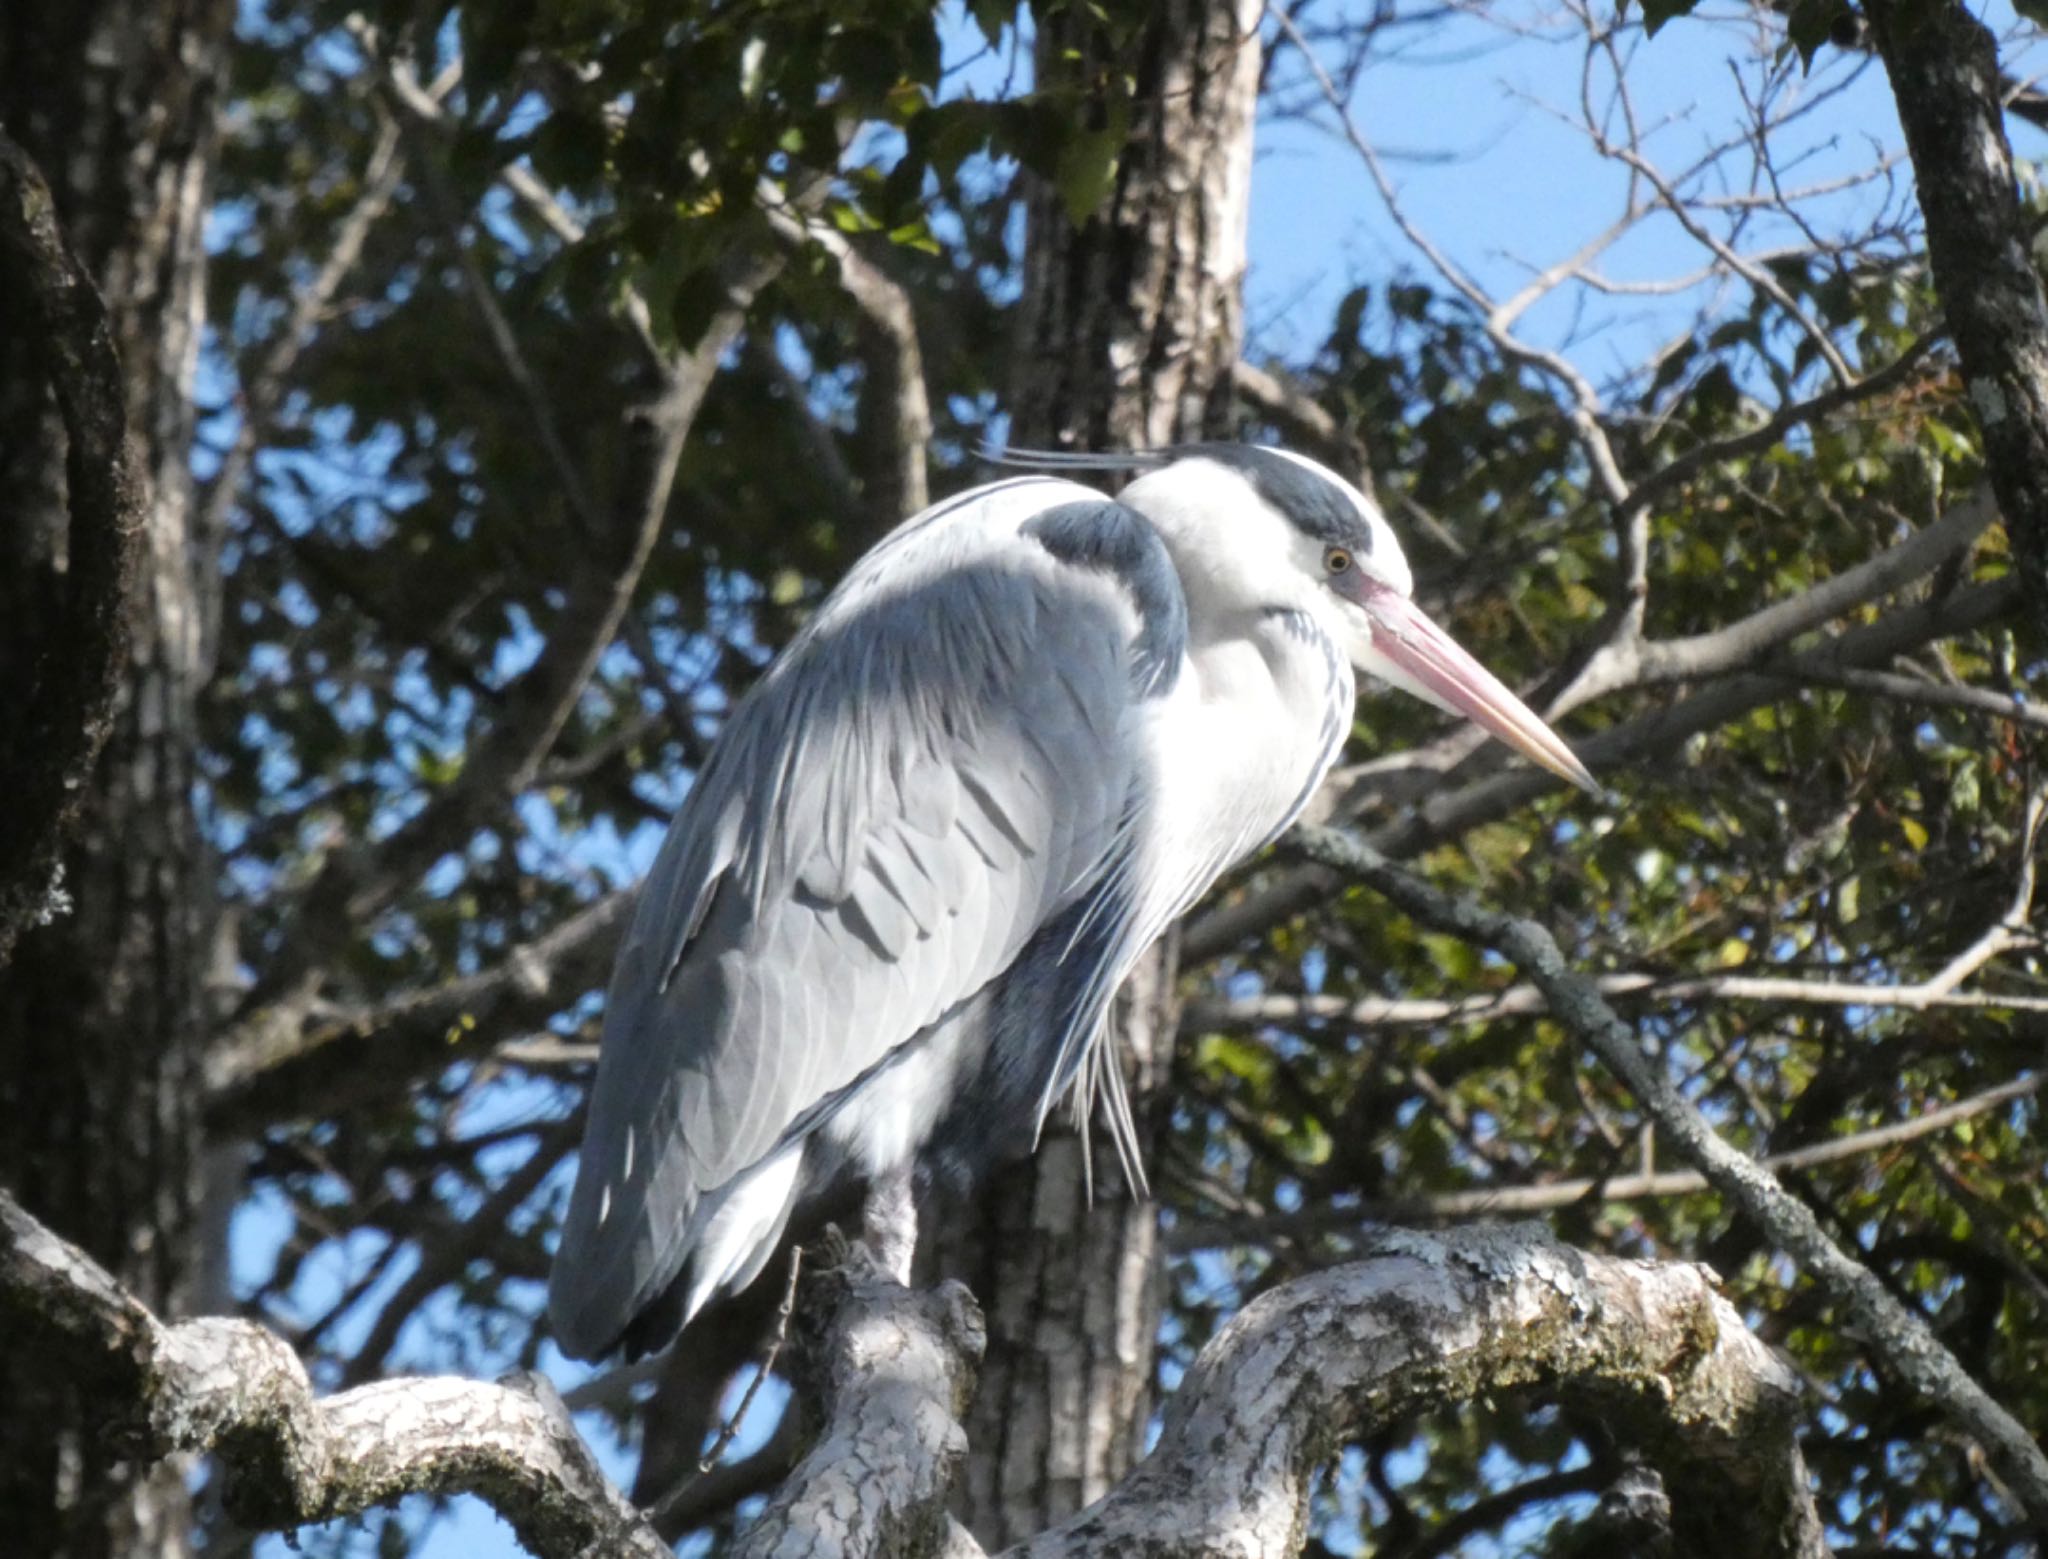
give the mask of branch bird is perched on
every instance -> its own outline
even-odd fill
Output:
[[[1339,752],[1353,720],[1354,669],[1477,722],[1552,773],[1593,789],[1591,778],[1560,738],[1413,605],[1411,572],[1384,517],[1356,488],[1310,460],[1268,447],[1204,445],[1124,457],[1026,457],[1043,468],[1143,470],[1115,500],[1052,474],[1024,475],[973,490],[912,518],[861,560],[729,720],[673,825],[647,883],[612,980],[579,1171],[550,1284],[556,1337],[573,1357],[658,1350],[707,1302],[753,1280],[798,1209],[852,1180],[869,1184],[870,1231],[907,1277],[912,1176],[960,1179],[1030,1148],[1054,1104],[1072,1089],[1083,1120],[1099,1096],[1131,1184],[1144,1184],[1117,1058],[1103,1041],[1110,998],[1133,961],[1224,871],[1293,821]]]

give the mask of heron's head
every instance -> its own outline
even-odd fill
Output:
[[[1591,775],[1555,732],[1413,603],[1413,575],[1396,537],[1376,505],[1353,485],[1311,459],[1271,447],[1212,443],[1180,449],[1127,486],[1119,499],[1154,521],[1174,553],[1195,613],[1204,605],[1228,611],[1298,610],[1308,613],[1349,655],[1359,672],[1472,721],[1550,772],[1597,794]]]

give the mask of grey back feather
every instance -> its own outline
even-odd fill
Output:
[[[1147,625],[1118,573],[1062,559],[1021,531],[1035,513],[1086,500],[1160,547],[1145,521],[1081,487],[1042,477],[1000,483],[918,516],[862,561],[729,720],[655,861],[613,976],[581,1165],[551,1283],[551,1311],[563,1347],[584,1357],[603,1352],[674,1281],[698,1235],[703,1199],[817,1123],[854,1084],[1001,974],[1038,932],[1109,879],[1130,847],[1131,810],[1143,780],[1131,719],[1143,695],[1132,649]],[[1078,970],[1091,1012],[1071,1011],[1043,1041],[1042,1070],[1076,1071],[1075,1029],[1095,1027],[1115,985],[1110,970]],[[1129,926],[1087,939],[1090,958],[1126,959]]]

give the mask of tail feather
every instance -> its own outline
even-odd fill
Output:
[[[645,1274],[636,1286],[607,1281],[571,1260],[557,1260],[550,1285],[550,1316],[558,1344],[572,1358],[595,1359],[621,1347],[629,1360],[660,1351],[713,1299],[745,1289],[772,1257],[803,1191],[804,1144],[793,1142],[704,1197],[693,1208],[663,1272]]]

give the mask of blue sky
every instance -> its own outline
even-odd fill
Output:
[[[1625,196],[1625,175],[1596,155],[1574,125],[1584,47],[1540,33],[1513,35],[1497,23],[1518,9],[1501,5],[1490,20],[1458,19],[1365,74],[1352,110],[1363,136],[1382,151],[1408,214],[1455,263],[1497,296],[1513,291],[1532,273],[1568,255],[1615,216]],[[1296,360],[1313,352],[1327,330],[1336,303],[1350,288],[1405,276],[1432,281],[1426,263],[1395,225],[1360,155],[1324,123],[1262,124],[1254,173],[1247,308],[1256,355]],[[1739,109],[1749,50],[1739,29],[1681,22],[1637,50],[1628,72],[1652,152],[1666,167],[1680,167],[1727,127]],[[1695,288],[1675,295],[1610,297],[1568,290],[1532,310],[1524,331],[1534,344],[1562,350],[1596,383],[1624,369],[1687,325],[1706,292]],[[1899,137],[1880,72],[1871,67],[1797,130],[1791,140],[1801,159],[1794,183],[1820,183],[1898,146]],[[1601,262],[1612,279],[1637,284],[1685,275],[1701,265],[1702,251],[1671,219],[1648,221]],[[436,1559],[491,1559],[519,1552],[505,1529],[479,1504],[464,1501],[439,1523],[424,1552]],[[277,1211],[256,1204],[237,1218],[234,1254],[243,1281],[267,1268],[282,1226]],[[1816,203],[1819,225],[1859,223],[1884,192],[1863,190]],[[439,1356],[432,1310],[409,1332],[400,1356],[415,1367],[432,1367]],[[336,1294],[346,1286],[357,1256],[334,1251],[324,1281]],[[615,1447],[603,1445],[607,1469],[623,1479],[631,1468]],[[550,1368],[566,1389],[584,1375],[549,1356]],[[531,1095],[487,1102],[483,1108],[530,1109]],[[265,1559],[280,1559],[286,1548],[275,1538],[258,1546]],[[2021,156],[2040,154],[2039,140],[2022,131]],[[1748,241],[1773,241],[1761,228]]]
[[[1409,217],[1440,249],[1497,298],[1513,292],[1535,271],[1564,259],[1620,214],[1627,196],[1626,172],[1595,153],[1578,124],[1584,42],[1562,31],[1516,37],[1489,21],[1461,16],[1421,49],[1368,70],[1352,105],[1353,121],[1383,157]],[[1335,302],[1351,285],[1429,269],[1393,221],[1360,155],[1324,126],[1262,124],[1254,186],[1249,311],[1262,345],[1286,358],[1313,349]],[[1683,169],[1740,121],[1740,81],[1755,74],[1747,28],[1683,21],[1629,50],[1628,79],[1651,156],[1666,170]],[[1640,360],[1643,348],[1667,338],[1705,294],[1699,288],[1674,297],[1607,299],[1569,288],[1531,312],[1525,334],[1540,346],[1561,347],[1594,379]],[[1896,150],[1901,140],[1880,71],[1872,66],[1787,140],[1802,160],[1795,182],[1816,183],[1872,161],[1873,146]],[[1649,220],[1602,259],[1601,269],[1618,281],[1657,282],[1698,270],[1704,253],[1668,216]],[[1793,86],[1816,96],[1843,75],[1841,56],[1823,56],[1809,85],[1793,70]],[[1872,204],[1868,193],[1826,202],[1828,220],[1852,226]],[[1596,93],[1612,78],[1604,67],[1596,73]]]

